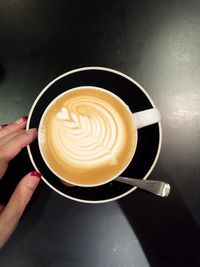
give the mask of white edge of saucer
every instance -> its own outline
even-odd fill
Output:
[[[39,100],[46,90],[54,83],[58,80],[64,77],[73,73],[82,71],[91,70],[99,70],[111,72],[119,75],[125,78],[135,84],[147,97],[154,108],[156,107],[153,101],[149,95],[141,85],[132,78],[125,74],[119,71],[110,68],[102,67],[98,67],[93,66],[89,67],[84,67],[72,70],[65,73],[59,76],[53,80],[47,85],[44,88],[37,97],[34,102],[30,110],[27,123],[26,129],[29,129],[30,120],[32,115],[32,113]],[[61,192],[54,187],[42,176],[42,180],[53,190],[64,197],[81,203],[98,204],[106,203],[121,199],[122,198],[128,195],[136,189],[136,187],[131,188],[130,190],[116,197],[103,200],[92,201],[90,200],[84,200],[72,197],[65,194]],[[158,160],[160,154],[162,142],[162,129],[161,122],[158,123],[159,129],[159,141],[157,153],[153,163],[152,164],[149,170],[143,178],[145,180],[146,180],[153,170]],[[36,171],[40,172],[39,171],[34,161],[30,150],[30,146],[28,144],[27,148],[30,159],[32,164]]]

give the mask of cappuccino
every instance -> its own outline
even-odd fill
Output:
[[[95,87],[85,86],[69,90],[62,94],[52,101],[45,111],[40,122],[38,134],[39,146],[42,156],[49,169],[58,177],[66,182],[81,186],[94,186],[103,184],[111,180],[124,171],[132,159],[137,145],[137,130],[133,120],[132,114],[127,105],[118,97],[107,90]]]

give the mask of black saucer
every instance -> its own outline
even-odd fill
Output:
[[[127,76],[114,70],[98,67],[90,67],[75,70],[62,75],[46,86],[35,101],[30,112],[28,121],[27,128],[37,127],[38,128],[41,117],[48,104],[56,97],[62,93],[72,88],[82,86],[95,86],[107,89],[119,96],[126,103],[127,103],[133,113],[139,111],[151,108],[155,106],[151,99],[140,85]],[[35,168],[42,174],[44,182],[50,186],[54,190],[64,196],[71,199],[82,202],[95,203],[102,203],[118,199],[128,194],[134,190],[131,186],[114,181],[101,186],[85,188],[87,187],[68,187],[62,184],[60,180],[48,169],[41,156],[38,145],[38,141],[37,140],[27,147],[30,158]],[[138,130],[138,143],[135,155],[129,166],[122,175],[123,176],[138,178],[142,179],[147,177],[153,169],[155,165],[159,155],[161,144],[161,123],[155,124]]]

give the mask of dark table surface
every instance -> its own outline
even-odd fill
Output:
[[[140,83],[151,96],[162,113],[163,141],[161,154],[157,164],[149,178],[162,179],[170,183],[172,188],[169,198],[162,199],[138,190],[121,200],[107,204],[95,205],[77,203],[63,198],[41,183],[13,236],[0,253],[0,267],[34,266],[105,267],[187,266],[200,266],[200,239],[199,235],[200,215],[200,48],[200,1],[164,1],[159,0],[123,1],[114,0],[108,1],[45,1],[5,0],[0,2],[0,123],[6,123],[28,113],[35,98],[42,88],[55,77],[74,68],[86,66],[102,66],[114,68],[127,74]],[[9,184],[9,190],[2,181],[0,185],[0,201],[7,201],[14,186],[24,174],[33,170],[25,149],[11,164],[4,180]]]

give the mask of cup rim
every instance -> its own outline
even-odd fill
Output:
[[[62,93],[52,100],[46,108],[40,120],[38,130],[38,136],[40,132],[41,125],[47,112],[54,102],[64,95],[73,91],[80,90],[81,90],[88,87],[88,88],[96,90],[102,91],[112,96],[120,102],[128,112],[132,120],[134,127],[136,131],[136,140],[132,154],[128,162],[127,163],[117,174],[110,178],[105,181],[95,184],[86,184],[74,183],[69,180],[65,179],[57,173],[53,169],[48,163],[42,151],[40,142],[38,142],[40,153],[44,161],[47,166],[57,177],[63,181],[71,184],[75,186],[86,187],[93,187],[103,185],[112,181],[122,174],[124,172],[131,162],[133,158],[136,151],[138,139],[138,129],[137,129],[133,115],[128,105],[118,96],[114,93],[110,91],[100,87],[88,85],[84,85],[86,86],[80,86],[72,88]]]
[[[33,103],[30,110],[27,122],[26,130],[30,129],[29,128],[30,123],[32,114],[37,103],[41,97],[48,89],[51,85],[60,79],[71,74],[78,72],[90,70],[97,70],[109,72],[119,75],[128,80],[137,86],[143,93],[148,99],[154,109],[156,107],[152,99],[148,93],[146,91],[139,83],[129,76],[125,74],[120,71],[112,69],[112,68],[97,66],[86,66],[88,67],[83,67],[74,69],[66,72],[60,75],[47,84],[41,91],[36,98]],[[84,203],[93,204],[97,204],[108,203],[113,201],[118,200],[128,195],[134,191],[138,187],[134,187],[124,193],[112,198],[107,199],[103,200],[97,200],[95,201],[79,199],[65,194],[61,192],[53,186],[42,176],[42,180],[54,191],[60,195],[66,198],[77,202]],[[161,151],[162,141],[162,127],[161,122],[158,122],[159,134],[159,139],[157,152],[153,162],[151,166],[148,171],[142,179],[145,180],[147,179],[153,170],[158,160]],[[36,171],[40,172],[39,171],[35,163],[31,152],[30,145],[28,145],[27,148],[28,154],[32,164]]]

